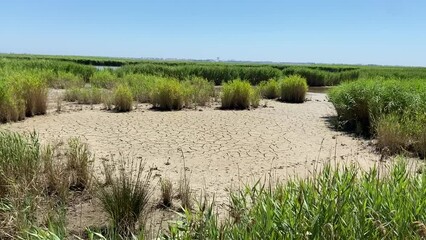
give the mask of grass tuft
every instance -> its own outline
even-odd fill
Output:
[[[115,87],[114,94],[113,92],[114,97],[113,101],[116,111],[121,112],[128,112],[132,110],[133,106],[133,97],[132,93],[130,89],[127,85],[119,85],[116,89]]]
[[[124,237],[129,237],[136,232],[136,225],[141,218],[146,208],[151,195],[151,189],[150,184],[151,172],[145,175],[143,174],[144,170],[143,164],[141,163],[135,167],[132,162],[131,166],[122,166],[118,171],[118,176],[112,178],[110,186],[100,186],[99,198],[105,211],[109,216],[111,223],[112,232],[116,235]]]
[[[160,181],[161,191],[161,205],[165,207],[170,207],[172,206],[173,192],[173,186],[172,182],[168,179],[163,179]]]
[[[86,189],[90,186],[91,180],[91,169],[90,167],[93,160],[92,155],[88,148],[87,144],[83,143],[77,138],[71,138],[68,142],[68,150],[66,154],[67,156],[67,170],[72,173],[70,175],[69,189],[74,190],[82,191]]]
[[[222,88],[221,103],[223,109],[247,109],[251,107],[257,107],[259,103],[259,93],[255,91],[249,82],[239,80],[235,80],[224,84]]]
[[[161,78],[163,79],[158,79],[155,85],[153,92],[151,96],[151,102],[155,108],[162,110],[178,110],[182,109],[189,96],[182,83],[177,80],[173,79],[165,79]]]
[[[305,101],[305,97],[308,89],[308,86],[306,81],[307,80],[302,77],[298,75],[294,75],[286,77],[280,82],[280,100],[285,102],[294,103],[302,103]]]

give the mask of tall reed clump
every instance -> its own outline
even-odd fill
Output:
[[[155,108],[162,110],[179,110],[183,108],[189,97],[188,91],[186,91],[182,83],[177,80],[173,79],[168,79],[162,78],[157,80],[151,95],[151,102]]]
[[[42,115],[46,113],[47,109],[47,95],[48,93],[46,84],[39,74],[30,72],[22,72],[11,75],[9,81],[14,81],[16,93],[18,94],[17,98],[23,99],[25,103],[25,116],[30,117],[36,115]]]
[[[359,133],[377,137],[379,148],[388,150],[393,153],[397,153],[403,151],[411,151],[417,153],[421,156],[424,156],[425,148],[420,144],[424,138],[424,129],[426,106],[426,84],[420,80],[403,81],[397,80],[386,80],[372,79],[342,84],[329,92],[329,97],[336,109],[341,126],[349,130],[354,130]]]
[[[47,96],[48,92],[46,83],[42,78],[40,74],[27,71],[22,72],[15,72],[2,77],[4,78],[0,82],[0,122],[16,121],[24,119],[26,117],[45,114],[47,110]]]
[[[121,237],[129,237],[136,232],[138,223],[139,228],[143,228],[143,220],[142,218],[145,211],[152,192],[150,185],[151,172],[144,174],[144,165],[141,163],[135,166],[133,162],[128,167],[123,163],[118,171],[116,176],[111,178],[109,186],[100,186],[99,197],[103,208],[110,218],[111,224],[110,238]]]
[[[334,167],[327,165],[321,171],[306,179],[293,180],[283,183],[279,183],[273,188],[259,183],[254,186],[249,186],[230,194],[230,217],[224,220],[221,225],[217,224],[218,215],[208,206],[194,212],[186,212],[182,219],[175,224],[171,225],[168,234],[164,238],[169,239],[181,238],[186,239],[257,239],[269,236],[274,239],[395,239],[403,238],[412,239],[421,239],[426,237],[426,208],[421,208],[426,202],[425,182],[426,178],[426,172],[417,174],[410,170],[406,162],[400,160],[388,169],[380,168],[373,168],[366,172],[360,170],[358,166]]]
[[[130,89],[127,85],[122,84],[115,88],[113,94],[113,103],[115,107],[115,110],[119,112],[127,112],[132,110],[133,106],[133,97],[132,93]]]
[[[261,94],[262,97],[268,99],[275,99],[279,97],[280,91],[280,86],[278,81],[274,79],[273,79],[266,81],[262,81],[259,85],[259,87]]]
[[[150,75],[134,74],[128,74],[123,77],[123,81],[128,84],[132,92],[135,101],[142,103],[148,103],[150,100],[151,95],[154,90],[158,77]]]
[[[224,84],[222,88],[221,103],[223,109],[247,109],[251,107],[249,106],[256,107],[259,105],[259,92],[257,91],[247,82],[239,80],[234,80]]]
[[[41,166],[40,155],[40,144],[36,134],[34,133],[27,135],[20,135],[15,133],[0,131],[0,198],[6,194],[7,194],[11,187],[22,185],[28,187],[32,184],[36,184],[34,181]]]
[[[293,75],[291,76],[285,77],[280,83],[280,100],[285,102],[294,103],[302,103],[305,101],[305,97],[308,89],[308,87],[306,79],[298,75]]]

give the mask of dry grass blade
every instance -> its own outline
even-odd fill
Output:
[[[172,182],[168,179],[163,179],[160,181],[161,189],[161,202],[162,206],[166,207],[170,207],[172,206],[173,190],[173,186]]]

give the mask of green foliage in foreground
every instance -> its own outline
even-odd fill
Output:
[[[306,180],[295,180],[285,183],[280,183],[276,188],[266,187],[258,184],[253,187],[247,187],[231,195],[230,208],[230,216],[222,225],[218,221],[218,216],[213,210],[213,206],[205,202],[199,206],[199,210],[195,212],[186,211],[182,216],[182,220],[170,226],[169,233],[165,234],[164,238],[169,239],[423,239],[426,235],[426,185],[426,173],[416,174],[409,170],[407,164],[401,161],[388,170],[374,168],[367,172],[362,172],[358,167],[350,166],[337,171],[327,164],[320,173]]]

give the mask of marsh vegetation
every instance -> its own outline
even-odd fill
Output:
[[[102,105],[104,111],[123,112],[136,111],[139,104],[148,104],[153,110],[170,111],[200,109],[213,106],[219,111],[223,109],[244,110],[258,108],[264,99],[272,99],[285,106],[305,106],[308,86],[335,86],[327,94],[337,113],[337,128],[371,140],[381,156],[405,155],[391,164],[384,163],[366,171],[360,170],[358,165],[325,164],[309,177],[282,182],[261,181],[230,192],[225,219],[216,211],[214,198],[193,196],[190,180],[183,169],[181,182],[175,183],[164,177],[157,183],[149,170],[138,161],[117,161],[114,166],[107,166],[102,174],[92,174],[95,157],[87,144],[76,138],[67,139],[60,143],[40,143],[37,133],[21,134],[0,130],[0,239],[61,239],[75,236],[86,239],[118,239],[158,237],[165,239],[243,238],[258,239],[268,235],[275,238],[306,239],[376,238],[391,239],[407,238],[420,240],[426,237],[426,214],[421,206],[425,205],[424,186],[426,175],[422,166],[412,169],[405,158],[425,158],[426,151],[426,70],[422,68],[365,66],[316,65],[296,66],[273,64],[239,64],[196,62],[170,62],[98,58],[7,55],[0,57],[0,120],[2,124],[48,113],[48,94],[50,89],[62,89],[64,101],[80,104]],[[68,229],[68,212],[76,200],[93,199],[107,220],[106,225],[86,226],[79,233]],[[148,233],[146,227],[151,209],[159,206],[164,211],[175,210],[179,219],[168,224],[168,228]],[[116,69],[98,69],[90,65],[121,66]],[[156,186],[160,193],[158,197],[152,193]],[[220,93],[215,91],[215,85],[222,85]]]

